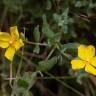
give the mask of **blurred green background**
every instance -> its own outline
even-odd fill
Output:
[[[15,56],[13,63],[13,76],[15,77],[17,71],[21,61],[21,63],[22,63],[20,75],[19,79],[15,80],[14,79],[12,85],[14,86],[11,88],[8,80],[4,79],[9,77],[9,62],[1,55],[4,54],[4,50],[1,50],[0,64],[0,74],[1,72],[0,79],[1,86],[0,91],[1,96],[71,96],[69,95],[76,96],[96,96],[96,80],[95,76],[93,76],[81,70],[74,72],[71,68],[70,60],[75,57],[77,56],[77,50],[78,44],[91,44],[95,46],[96,42],[96,0],[0,0],[0,30],[5,32],[6,31],[8,32],[10,26],[18,26],[18,30],[21,32],[25,33],[25,39],[28,41],[33,42],[32,45],[25,43],[23,54],[23,56],[21,55],[22,51],[22,50],[18,52]],[[37,43],[41,43],[40,47]],[[41,44],[46,44],[49,46],[43,45]]]

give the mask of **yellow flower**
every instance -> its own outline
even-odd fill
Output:
[[[12,61],[14,56],[15,52],[21,48],[24,44],[22,40],[20,39],[18,31],[17,26],[13,26],[15,27],[10,27],[10,35],[9,33],[1,32],[0,33],[0,47],[3,48],[7,48],[5,53],[5,57],[9,60]]]
[[[96,61],[95,50],[94,46],[90,45],[88,46],[80,45],[78,48],[78,56],[80,59],[75,60],[77,59],[75,59],[71,61],[72,67],[73,70],[80,69],[84,68],[86,72],[90,73],[94,75],[96,75]]]

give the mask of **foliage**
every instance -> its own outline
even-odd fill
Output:
[[[96,88],[96,84],[94,81],[96,78],[87,73],[83,70],[74,71],[72,70],[70,61],[75,58],[77,59],[77,49],[80,44],[85,44],[89,45],[90,44],[95,46],[96,38],[96,5],[96,1],[94,0],[0,0],[0,13],[1,11],[0,17],[1,15],[0,22],[0,30],[4,32],[8,32],[10,26],[18,26],[18,29],[20,33],[20,37],[23,41],[24,43],[24,47],[17,51],[14,57],[14,59],[12,63],[12,70],[10,69],[10,65],[8,60],[4,58],[4,54],[5,50],[1,49],[0,60],[1,65],[0,68],[1,75],[0,78],[1,88],[0,90],[1,96],[36,96],[68,96],[72,93],[72,96],[95,96],[96,94],[95,90],[96,92],[95,86]],[[10,76],[10,71],[12,71],[12,73]],[[9,77],[12,75],[12,78]]]

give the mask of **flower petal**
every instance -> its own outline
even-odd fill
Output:
[[[94,56],[95,56],[95,47],[91,45],[90,44],[87,48],[86,52],[86,56],[89,60],[90,59]]]
[[[90,45],[88,46],[80,45],[78,48],[78,55],[81,59],[89,61],[87,60],[90,60],[95,54],[95,50],[94,46]]]
[[[0,41],[0,47],[3,48],[7,48],[9,46],[9,42],[4,41]]]
[[[9,33],[1,32],[0,33],[0,41],[5,41],[9,42],[11,37]]]
[[[86,47],[84,45],[80,45],[78,48],[78,57],[79,57],[84,60],[86,60],[85,51],[86,53]]]
[[[91,66],[92,64],[95,68],[96,67],[96,56],[90,59]]]
[[[74,70],[84,68],[84,67],[86,63],[85,61],[79,60],[72,60],[71,62],[73,71]]]
[[[24,44],[22,40],[21,39],[17,40],[17,42],[15,44],[15,46],[16,50],[20,49],[20,47],[24,46]]]
[[[91,74],[96,75],[96,68],[92,66],[89,64],[87,66],[86,64],[85,71]]]
[[[10,47],[6,50],[5,55],[5,56],[8,60],[12,61],[15,53],[15,48],[14,47]]]
[[[19,38],[19,34],[18,31],[17,26],[13,26],[15,27],[10,27],[10,32],[12,37],[14,38],[14,36],[17,40]]]

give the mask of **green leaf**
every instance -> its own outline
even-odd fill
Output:
[[[58,64],[59,66],[63,66],[65,62],[63,61],[65,61],[63,56],[61,54],[59,55],[58,56]]]
[[[61,37],[60,39],[60,33],[56,33],[53,38],[49,39],[48,40],[48,44],[50,45],[54,45],[59,42],[60,42]]]
[[[36,42],[38,43],[40,39],[40,37],[39,26],[36,26],[34,29],[33,33],[35,41]]]
[[[68,33],[69,26],[67,25],[72,22],[73,22],[72,18],[69,18],[68,13],[69,15],[69,8],[66,8],[60,16],[60,14],[56,14],[56,12],[53,16],[56,23],[57,21],[58,26],[61,27],[63,33],[64,32],[65,34]]]
[[[29,85],[28,82],[24,81],[26,80],[19,79],[17,83],[19,87],[23,87],[21,88],[27,89]]]
[[[90,3],[86,0],[82,0],[84,1],[78,1],[75,3],[75,7],[83,7],[88,5]]]
[[[83,82],[82,79],[87,77],[89,75],[82,69],[80,70],[79,70],[76,72],[75,73],[76,78],[77,76],[76,81],[80,84],[84,83]]]
[[[51,10],[52,6],[52,4],[50,0],[48,0],[46,1],[47,5],[46,8],[47,10]]]
[[[13,86],[13,91],[17,94],[21,94],[19,93],[25,94],[26,91],[30,90],[30,88],[32,88],[35,83],[37,79],[36,78],[37,72],[29,73],[31,72],[28,72],[24,73],[25,74],[21,77],[19,78],[21,79],[19,79],[15,82]]]
[[[35,45],[35,47],[33,51],[33,52],[38,54],[40,52],[40,48],[39,45]]]
[[[30,88],[35,84],[36,80],[36,78],[37,72],[33,72],[33,73],[26,72],[21,79],[26,81],[27,83],[28,81],[29,87]]]
[[[29,91],[25,91],[23,95],[24,96],[35,96]]]
[[[20,11],[22,9],[23,5],[27,3],[27,0],[3,0],[4,5],[8,8],[9,11],[14,12]]]
[[[69,8],[66,8],[62,14],[62,20],[64,18],[66,20],[68,18]]]
[[[59,23],[60,26],[60,23],[62,24],[62,28],[64,33],[66,34],[66,33],[68,33],[68,29],[69,29],[68,24],[69,24],[69,16],[68,16],[68,13],[69,13],[69,8],[66,8],[62,14],[62,17],[61,17],[62,19],[61,22]],[[62,23],[61,22],[62,22]]]
[[[48,60],[46,60],[39,62],[39,64],[37,70],[44,71],[44,72],[50,70],[57,62],[57,57],[54,57]]]
[[[62,47],[64,50],[67,49],[77,49],[80,44],[78,43],[69,43],[62,45]]]
[[[59,23],[60,19],[61,21],[61,16],[56,13],[54,13],[53,16],[54,21],[57,23]]]
[[[35,28],[33,32],[34,38],[36,43],[39,43],[40,37],[39,26],[35,27]],[[33,51],[33,52],[38,53],[39,53],[40,49],[39,45],[35,45],[35,47]]]
[[[54,37],[54,33],[51,29],[48,23],[47,24],[46,15],[43,15],[42,20],[43,18],[43,23],[42,30],[43,34],[48,38],[49,38],[49,39]]]

